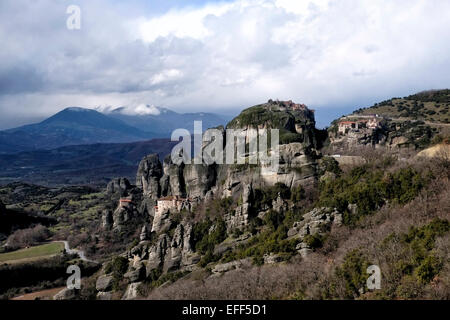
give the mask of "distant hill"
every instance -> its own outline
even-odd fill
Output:
[[[194,113],[180,114],[167,109],[153,107],[153,114],[144,111],[136,113],[124,108],[119,108],[111,110],[103,110],[103,113],[96,110],[74,107],[69,107],[39,123],[27,125],[3,131],[0,131],[0,154],[7,154],[45,149],[47,150],[70,145],[77,145],[101,143],[123,143],[141,141],[157,138],[170,138],[171,133],[179,127],[193,131],[194,120],[201,120],[203,124],[203,130],[226,123],[226,119],[212,113]]]
[[[28,125],[0,132],[0,153],[10,153],[43,149],[50,149],[68,145],[91,144],[95,143],[124,142],[147,140],[159,135],[149,132],[144,132],[138,129],[128,125],[120,120],[106,116],[99,112],[93,110],[75,107],[69,107],[39,123]]]
[[[354,112],[356,114],[378,114],[394,118],[408,118],[412,120],[420,120],[433,122],[450,123],[450,92],[449,88],[444,90],[433,90],[425,91],[402,98],[394,98],[378,103],[371,107],[360,109]]]
[[[194,125],[194,121],[202,121],[203,130],[221,125],[225,125],[228,119],[227,117],[211,113],[205,113],[201,112],[193,113],[178,113],[168,109],[146,105],[142,105],[137,108],[131,108],[123,107],[112,109],[103,109],[102,112],[110,117],[120,120],[127,124],[145,132],[158,133],[159,136],[164,137],[169,137],[174,130],[179,128],[186,129],[193,133]]]
[[[133,182],[139,161],[147,154],[156,153],[162,158],[169,154],[172,148],[177,142],[172,142],[167,139],[153,139],[155,140],[129,143],[113,144],[98,144],[67,146],[55,149],[31,151],[5,155],[0,155],[0,185],[16,181],[24,181],[36,184],[51,186],[60,185],[71,185],[90,184],[97,185],[106,183],[116,177],[129,177]]]

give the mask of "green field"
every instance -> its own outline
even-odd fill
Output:
[[[51,243],[37,246],[29,248],[6,253],[0,254],[0,263],[9,262],[13,262],[17,260],[26,260],[30,259],[33,260],[37,258],[41,258],[51,256],[62,252],[64,248],[64,244],[61,242],[54,242],[56,243]]]

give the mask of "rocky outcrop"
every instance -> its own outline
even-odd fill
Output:
[[[244,259],[230,262],[226,263],[218,264],[212,269],[212,272],[216,274],[224,273],[232,270],[241,269],[248,267],[252,265],[251,259],[247,258],[248,259]]]
[[[227,227],[227,231],[230,231],[234,229],[241,229],[248,225],[250,215],[253,203],[253,190],[251,184],[247,184],[243,186],[242,200],[242,204],[238,205],[234,212],[228,213],[230,214],[225,215],[224,219],[226,223]]]
[[[116,193],[121,195],[125,195],[127,191],[131,189],[132,187],[128,179],[124,178],[116,178],[109,182],[107,186],[107,193],[113,194]]]
[[[315,126],[315,121],[314,112],[301,104],[296,104],[291,101],[276,101],[270,100],[266,103],[246,109],[238,116],[228,123],[227,128],[240,129],[255,128],[276,129],[280,129],[280,140],[281,144],[293,141],[297,141],[316,147]]]
[[[282,198],[280,194],[279,193],[277,199],[272,202],[272,206],[273,210],[277,212],[282,214],[284,213],[288,210],[288,206],[287,202],[283,199]]]
[[[229,240],[218,245],[214,248],[214,255],[221,255],[228,251],[232,250],[236,248],[241,245],[243,245],[249,241],[252,234],[246,233],[237,238]]]
[[[222,197],[234,197],[242,193],[246,185],[252,185],[253,188],[263,189],[281,183],[290,188],[294,188],[300,185],[305,185],[315,182],[317,170],[316,152],[309,147],[305,147],[302,143],[281,144],[279,150],[280,158],[278,171],[270,174],[261,174],[261,166],[244,166],[241,168],[232,165],[228,166],[221,166],[219,176],[223,183],[223,188]]]
[[[96,284],[96,288],[98,291],[105,292],[110,291],[112,288],[113,281],[113,277],[109,275],[102,275],[97,279]]]
[[[278,263],[283,261],[283,257],[282,256],[278,254],[270,253],[271,254],[266,254],[263,256],[264,260],[264,264],[273,264]]]
[[[113,296],[112,298],[112,292],[98,292],[96,298],[98,300],[103,300],[107,301],[112,300]]]
[[[265,203],[263,208],[255,208],[255,189],[263,189],[281,183],[291,188],[316,180],[317,160],[314,113],[305,106],[287,102],[271,101],[250,111],[250,118],[244,113],[229,123],[229,128],[248,130],[252,128],[280,129],[284,135],[280,147],[280,161],[278,171],[268,174],[262,174],[261,165],[216,164],[212,165],[189,164],[175,165],[168,156],[161,164],[157,154],[147,156],[140,162],[136,178],[136,185],[142,196],[137,204],[119,205],[112,215],[112,229],[118,229],[135,215],[135,206],[139,207],[138,212],[148,213],[142,227],[139,238],[139,244],[127,251],[125,256],[130,260],[129,267],[125,277],[130,284],[127,297],[135,296],[135,287],[130,285],[139,282],[153,274],[156,270],[165,272],[195,268],[201,256],[192,249],[193,237],[193,224],[186,219],[173,218],[179,214],[180,207],[167,207],[160,202],[156,211],[157,201],[169,201],[160,198],[168,196],[176,196],[187,198],[192,207],[206,205],[216,199],[231,197],[234,201],[224,217],[228,232],[238,229],[243,230],[260,211],[272,210],[284,214],[288,209],[288,204],[280,195],[271,203]],[[135,189],[129,190],[126,181],[117,180],[108,184],[108,191],[112,193],[128,191],[132,196]],[[217,246],[218,253],[232,249],[236,245],[246,242],[251,235],[247,234],[242,240],[228,241],[227,245]],[[247,261],[216,266],[214,273],[222,273],[231,268],[238,268]],[[105,228],[111,228],[111,215],[105,212],[103,222]],[[265,258],[270,263],[278,261],[278,257],[270,256]],[[262,123],[247,122],[254,116]],[[265,115],[261,118],[261,110]]]
[[[139,286],[143,283],[139,282],[135,282],[137,283],[133,283],[129,284],[122,298],[122,300],[132,300],[136,299],[140,296],[139,291]]]
[[[169,154],[164,160],[163,164],[163,168],[164,174],[161,180],[161,188],[163,196],[170,195],[184,197],[186,196],[186,187],[183,174],[184,164],[178,165],[173,164],[171,160],[171,156]]]
[[[296,236],[301,238],[301,239],[308,235],[322,234],[328,230],[333,224],[338,225],[342,225],[342,216],[336,209],[328,208],[316,208],[311,211],[305,214],[302,221],[296,222],[294,223],[292,228],[288,232],[288,236],[291,237]]]
[[[141,242],[144,241],[148,240],[149,238],[149,232],[147,224],[144,224],[144,225],[141,230],[140,237],[139,237]]]
[[[172,224],[170,217],[170,210],[166,209],[164,210],[160,210],[156,213],[155,214],[152,225],[151,232],[158,233],[156,234],[162,233],[166,231],[170,228],[171,222]]]
[[[124,274],[124,278],[128,280],[129,284],[130,283],[138,282],[144,279],[146,275],[146,270],[144,265],[143,264],[139,264],[136,268],[131,268],[133,269]]]
[[[123,225],[132,219],[135,215],[135,213],[132,207],[133,206],[127,206],[119,205],[116,209],[113,214],[113,229],[116,230],[120,230]]]
[[[170,232],[167,231],[160,234],[156,240],[152,242],[146,241],[142,241],[140,244],[128,251],[127,256],[131,261],[131,266],[135,269],[126,276],[130,278],[130,282],[141,280],[142,275],[139,271],[142,266],[146,265],[146,273],[147,277],[154,270],[160,269],[166,272],[194,265],[198,262],[200,258],[198,254],[194,253],[192,247],[192,224],[187,222],[181,222]],[[173,222],[168,219],[170,224]]]
[[[185,165],[183,172],[183,177],[186,184],[186,192],[188,197],[195,198],[203,198],[206,194],[215,184],[217,175],[216,166],[212,165],[211,166],[190,164],[191,165]]]
[[[184,266],[190,266],[197,263],[199,260],[199,256],[196,254],[194,254],[191,243],[192,241],[192,225],[188,223],[183,224],[179,224],[175,230],[170,246],[167,251],[167,255],[164,262],[164,270],[172,271]]]
[[[76,299],[78,295],[76,290],[74,289],[70,289],[66,288],[62,290],[55,295],[53,296],[53,300],[72,300]]]
[[[142,189],[144,196],[153,199],[157,199],[161,194],[161,189],[159,181],[163,175],[163,169],[161,163],[157,154],[152,154],[147,156],[140,162],[137,173],[136,182],[136,186]]]
[[[112,212],[110,210],[106,209],[102,211],[102,220],[101,218],[102,224],[102,229],[107,230],[111,229],[114,223],[113,216]]]
[[[316,208],[304,215],[302,221],[295,222],[292,228],[288,230],[288,237],[299,238],[301,241],[296,248],[300,254],[304,257],[312,251],[307,241],[307,236],[318,236],[323,235],[330,230],[333,225],[340,226],[342,223],[342,214],[337,211],[336,209],[323,207],[325,208]]]

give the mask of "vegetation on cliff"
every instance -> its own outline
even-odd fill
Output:
[[[371,107],[360,109],[354,112],[357,114],[379,114],[395,118],[408,118],[414,120],[421,120],[435,122],[450,123],[450,115],[449,111],[450,107],[450,89],[444,90],[436,90],[426,91],[402,98],[393,98],[376,104]]]

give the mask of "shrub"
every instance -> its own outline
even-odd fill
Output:
[[[419,281],[420,282],[424,284],[428,283],[438,274],[442,267],[442,261],[438,258],[432,255],[428,256],[427,256],[419,266],[416,271],[416,275]]]
[[[124,257],[120,256],[116,256],[106,265],[105,269],[105,273],[107,274],[112,273],[113,279],[113,288],[114,290],[118,290],[120,286],[120,283],[123,278],[123,275],[127,272],[128,268],[128,261],[129,260]]]
[[[219,244],[225,240],[227,236],[226,228],[226,224],[222,218],[218,218],[213,225],[213,223],[211,220],[207,219],[203,221],[196,224],[193,229],[193,245],[196,251],[200,252],[202,254],[206,254],[210,250],[214,250],[215,245]]]
[[[384,171],[364,165],[352,169],[349,173],[334,180],[322,181],[319,186],[319,205],[330,207],[335,207],[340,211],[344,213],[343,218],[343,222],[347,225],[354,225],[362,216],[371,214],[382,206],[388,200],[394,203],[404,204],[410,201],[416,197],[426,184],[427,180],[417,171],[409,167],[401,169],[393,173],[385,173]],[[350,204],[356,204],[357,212],[351,212],[348,208]]]
[[[284,218],[285,217],[281,214],[273,210],[269,210],[264,216],[263,221],[265,225],[269,226],[270,229],[275,230],[277,229],[279,225],[283,222]]]
[[[38,225],[32,228],[18,230],[8,237],[7,243],[9,248],[16,249],[34,245],[40,242],[47,240],[51,236],[51,232],[44,226]]]
[[[214,262],[220,259],[221,258],[215,255],[214,255],[212,250],[208,250],[204,256],[202,256],[202,257],[198,264],[201,267],[206,267],[209,263]]]
[[[358,249],[355,249],[347,253],[347,254],[342,265],[335,270],[336,281],[342,281],[344,285],[344,298],[352,298],[357,297],[360,293],[360,289],[365,287],[368,276],[366,272],[367,268],[369,265],[368,261],[365,255]]]
[[[323,175],[326,172],[330,172],[336,174],[336,176],[340,176],[342,172],[341,167],[340,169],[339,164],[334,158],[330,157],[323,157],[320,163],[319,170],[319,175]]]
[[[324,237],[318,234],[314,234],[316,235],[309,235],[305,236],[303,240],[311,249],[315,249],[323,247]]]
[[[298,202],[304,199],[305,199],[305,192],[304,188],[300,185],[299,186],[292,189],[291,192],[290,200],[294,202]]]

